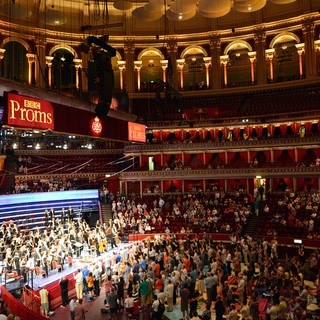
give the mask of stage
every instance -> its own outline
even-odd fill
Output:
[[[131,245],[130,243],[121,243],[114,248],[102,253],[98,256],[94,254],[77,257],[73,257],[73,263],[70,267],[66,258],[63,270],[59,271],[57,269],[49,271],[49,277],[44,277],[41,275],[36,275],[35,271],[30,271],[28,275],[28,281],[24,283],[22,277],[12,277],[5,279],[5,274],[2,275],[0,285],[5,286],[8,291],[13,292],[20,289],[25,286],[34,291],[35,295],[37,295],[41,287],[45,286],[49,292],[50,309],[53,310],[61,305],[61,301],[59,281],[65,275],[69,280],[69,299],[75,295],[75,282],[72,275],[80,268],[93,266],[100,260],[103,264],[113,256],[117,254],[123,255]]]

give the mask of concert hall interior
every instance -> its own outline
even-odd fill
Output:
[[[77,316],[86,310],[85,319],[138,319],[142,320],[227,319],[314,320],[320,316],[320,53],[320,3],[314,0],[16,0],[0,0],[0,315],[11,313],[23,320],[73,318],[71,312],[75,303]]]

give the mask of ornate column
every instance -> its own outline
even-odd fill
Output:
[[[295,47],[297,48],[297,52],[299,56],[299,74],[300,80],[303,76],[303,64],[302,55],[305,51],[305,47],[304,43],[298,43],[300,44],[296,44]]]
[[[227,65],[229,57],[228,55],[224,55],[220,57],[221,64],[223,65],[223,73],[224,85],[226,88],[228,83],[227,72]]]
[[[316,61],[315,42],[314,44],[315,38],[315,27],[314,23],[310,21],[306,21],[306,23],[302,25],[302,28],[305,46],[305,61],[306,69],[305,71],[306,75],[306,79],[318,78],[317,77]]]
[[[166,82],[173,87],[176,88],[178,87],[178,83],[177,64],[177,50],[178,48],[176,39],[172,38],[168,38],[166,46],[167,44],[168,58],[168,67],[167,71]]]
[[[137,86],[138,92],[140,92],[141,86],[141,73],[140,75],[142,65],[142,61],[134,61],[134,68],[137,72]]]
[[[177,68],[179,69],[180,77],[180,89],[183,90],[184,84],[183,79],[184,81],[183,76],[183,71],[185,60],[186,59],[177,59]]]
[[[4,54],[6,50],[7,49],[0,48],[0,75],[3,76],[4,74],[3,62]]]
[[[320,53],[319,55],[320,49],[320,40],[316,40],[315,42],[316,58],[316,65],[317,71],[316,69],[317,74],[320,74],[320,58],[319,60]]]
[[[126,90],[129,94],[135,91],[134,70],[134,56],[135,48],[133,40],[129,39],[124,41],[124,47],[126,62],[125,85]]]
[[[212,89],[220,89],[221,87],[221,66],[220,57],[221,43],[220,38],[216,37],[217,36],[212,36],[210,39],[210,45],[211,55],[212,61],[211,59],[212,65],[211,75],[212,83]]]
[[[36,61],[35,54],[27,53],[26,56],[28,60],[28,84],[31,85],[32,83],[33,76],[32,71],[32,64]]]
[[[48,88],[51,89],[52,87],[52,60],[55,58],[51,56],[46,56],[46,64],[48,68]]]
[[[161,65],[163,72],[163,76],[162,74],[163,80],[163,82],[166,82],[166,75],[168,64],[168,60],[160,60]]]
[[[79,71],[82,67],[82,59],[73,59],[74,65],[75,65],[76,75],[76,89],[79,90],[79,85],[80,81],[79,76]]]
[[[212,58],[210,57],[203,57],[204,63],[205,63],[206,71],[206,84],[208,89],[210,87],[210,83],[209,68],[211,66],[211,62]]]
[[[36,37],[35,41],[36,49],[37,54],[35,58],[35,82],[37,87],[44,88],[46,87],[46,81],[44,72],[46,63],[46,54],[45,56],[46,48],[46,42],[45,35],[41,35],[37,37]]]
[[[254,51],[250,52],[248,52],[249,60],[250,60],[251,76],[251,81],[253,85],[255,82],[255,76],[254,63],[256,60],[256,52]]]
[[[124,85],[123,74],[126,68],[126,61],[119,61],[121,60],[117,61],[118,66],[120,75],[120,90],[123,91],[124,87]]]
[[[273,60],[275,49],[269,49],[265,50],[266,52],[266,60],[269,60],[269,70],[270,76],[270,80],[272,83],[274,79],[273,68]]]
[[[254,36],[254,37],[256,52],[257,66],[256,64],[257,70],[257,84],[266,84],[267,80],[266,62],[265,51],[266,39],[266,35],[262,28],[261,30],[257,30],[255,35]]]
[[[82,60],[81,75],[80,93],[80,96],[82,92],[88,92],[88,65],[89,55],[86,53],[82,52],[81,56]]]

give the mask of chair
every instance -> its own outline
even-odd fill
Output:
[[[36,276],[45,276],[46,274],[46,272],[40,269],[42,268],[39,267],[35,267],[35,272]]]
[[[53,260],[52,265],[53,269],[57,269],[59,273],[61,271],[62,267],[62,265],[56,263],[58,262],[54,261]]]
[[[73,264],[73,258],[70,256],[68,256],[68,262],[70,268]]]

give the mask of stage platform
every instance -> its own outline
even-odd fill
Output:
[[[64,265],[63,270],[60,271],[56,270],[50,270],[48,278],[40,275],[36,275],[34,271],[29,273],[28,281],[25,283],[19,279],[9,278],[6,282],[3,274],[0,285],[6,286],[8,291],[12,292],[21,288],[27,286],[34,291],[37,296],[38,292],[43,285],[46,287],[49,292],[50,309],[53,310],[61,305],[61,301],[59,281],[63,275],[69,279],[69,299],[75,295],[75,285],[73,277],[74,272],[86,266],[94,265],[98,260],[105,261],[111,258],[114,254],[121,253],[130,247],[131,243],[121,243],[114,248],[102,253],[98,256],[94,255],[81,256],[80,258],[74,257],[73,260],[73,265],[70,267],[67,262]]]

